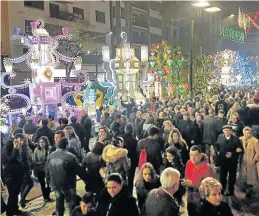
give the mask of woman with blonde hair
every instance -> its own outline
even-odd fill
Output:
[[[243,135],[240,139],[242,143],[244,151],[243,160],[243,162],[241,166],[241,170],[239,178],[244,185],[244,191],[246,194],[246,198],[250,198],[252,194],[253,185],[258,185],[259,183],[259,140],[252,136],[252,129],[249,127],[245,127],[243,130],[244,137]]]
[[[200,216],[233,216],[233,214],[228,204],[227,203],[222,201],[222,193],[221,195],[222,186],[220,182],[215,179],[211,177],[207,177],[202,181],[200,186],[199,188],[200,194],[203,200],[196,210],[196,214]]]
[[[145,201],[149,192],[150,191],[155,188],[159,188],[160,184],[159,177],[156,173],[156,172],[152,164],[150,163],[145,163],[141,168],[141,169],[137,177],[136,178],[135,184],[137,197],[138,201],[138,205],[142,216],[145,212],[144,205]]]
[[[168,143],[168,141],[169,135],[173,128],[174,129],[175,127],[170,120],[166,120],[165,122],[164,120],[163,127],[163,137],[164,143]]]
[[[165,149],[171,146],[174,146],[179,152],[181,156],[183,162],[185,165],[189,158],[187,142],[183,139],[181,134],[179,130],[175,128],[170,132],[168,140],[168,142],[165,147]]]
[[[242,106],[238,103],[240,102],[235,102],[231,108],[229,110],[227,114],[227,118],[229,122],[230,122],[234,121],[232,119],[232,115],[238,111],[241,107]]]

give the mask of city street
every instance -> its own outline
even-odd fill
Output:
[[[236,197],[234,197],[228,198],[224,197],[224,200],[228,202],[231,205],[233,214],[236,216],[257,216],[259,211],[259,206],[258,202],[259,198],[259,188],[256,188],[254,196],[250,199],[246,199],[244,193],[240,192],[241,191],[236,190]],[[36,184],[33,188],[29,194],[27,198],[29,201],[26,207],[27,208],[21,209],[28,212],[28,215],[35,216],[50,216],[53,214],[51,213],[55,211],[55,202],[49,203],[47,205],[43,206],[43,199],[41,195],[40,185],[37,182]],[[84,184],[80,179],[77,183],[77,192],[79,196],[83,195],[85,191],[84,186]],[[185,210],[181,208],[181,216],[188,216]],[[51,194],[51,198],[55,200],[55,196],[53,192]],[[6,190],[3,195],[6,200],[7,196]],[[68,216],[68,213],[66,212],[65,216]],[[4,216],[7,214],[3,214]]]

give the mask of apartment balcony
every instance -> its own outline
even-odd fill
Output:
[[[145,10],[147,10],[148,9],[147,2],[141,1],[133,1],[132,4],[132,6]]]
[[[66,21],[70,21],[75,22],[77,20],[83,19],[81,18],[83,17],[79,14],[75,14],[61,11],[57,11],[59,12],[51,13],[50,12],[50,17],[53,18],[54,18]]]
[[[145,19],[145,17],[142,17],[144,18],[142,19],[140,18],[139,18],[135,20],[132,21],[132,25],[141,27],[146,28],[148,28],[148,22],[144,20],[142,20]]]

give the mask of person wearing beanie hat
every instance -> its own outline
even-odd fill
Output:
[[[86,192],[82,197],[81,203],[80,206],[75,207],[70,216],[93,216],[95,215],[94,206],[94,194],[91,192]]]
[[[96,213],[97,216],[106,216],[104,215],[113,216],[139,216],[139,212],[137,207],[135,198],[134,198],[130,195],[129,194],[127,188],[123,185],[123,180],[120,174],[116,173],[113,173],[108,176],[106,186],[101,193],[99,197],[97,202]]]
[[[37,130],[37,127],[34,123],[33,125],[33,121],[32,118],[28,118],[27,121],[28,122],[24,125],[23,130],[26,135],[31,135],[35,134]]]

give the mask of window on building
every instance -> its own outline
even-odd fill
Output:
[[[30,22],[33,22],[30,20],[25,20],[25,34],[30,35],[32,35],[31,27]]]
[[[162,23],[161,20],[162,19],[153,18],[155,17],[150,17],[150,25],[154,27],[161,28]]]
[[[49,3],[50,17],[51,18],[59,18],[59,14],[60,16],[59,11],[59,5],[51,3]]]
[[[125,12],[125,8],[122,8],[121,6],[121,18],[125,19],[126,15]]]
[[[114,19],[116,16],[116,9],[114,5],[112,9],[112,15]]]
[[[82,19],[83,21],[84,17],[84,10],[80,8],[74,7],[73,8],[73,13],[78,19]]]
[[[160,12],[162,5],[161,3],[153,1],[150,1],[150,9],[157,11],[159,11]]]
[[[95,10],[97,11],[95,11],[96,15],[96,22],[105,23],[105,13],[100,11]]]
[[[44,11],[44,1],[24,1],[24,6],[31,7],[39,9],[43,9]]]

